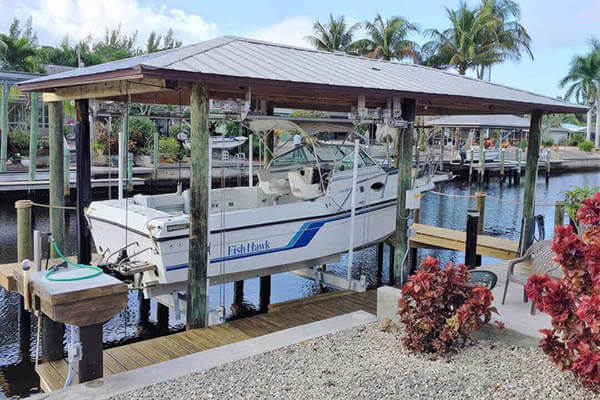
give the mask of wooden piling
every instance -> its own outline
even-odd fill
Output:
[[[190,103],[191,111],[191,158],[190,181],[190,239],[186,313],[187,317],[186,329],[201,328],[207,326],[207,291],[208,243],[208,207],[209,185],[209,101],[208,88],[205,84],[193,83],[191,93]]]
[[[166,335],[169,331],[169,307],[161,303],[157,302],[157,327],[159,335]]]
[[[153,134],[153,160],[152,164],[153,172],[153,179],[157,179],[158,174],[159,158],[159,134],[158,129],[155,129],[154,133]]]
[[[531,115],[527,152],[525,182],[525,187],[523,201],[523,221],[520,242],[520,251],[522,255],[532,243],[533,239],[533,231],[535,227],[533,219],[535,212],[535,194],[540,146],[541,127],[541,123],[543,115],[542,111],[534,110]]]
[[[479,213],[474,210],[469,210],[467,214],[466,231],[465,254],[465,264],[471,268],[478,266],[476,250],[477,244],[477,238],[479,221]]]
[[[32,232],[33,228],[32,215],[32,209],[33,203],[29,200],[19,200],[15,202],[15,207],[17,215],[17,258],[19,262],[25,259],[33,260],[33,247]]]
[[[478,222],[477,231],[479,234],[483,233],[484,224],[485,202],[486,194],[483,192],[478,192],[475,194],[476,198],[476,209],[479,214]]]
[[[30,164],[29,165],[29,180],[33,182],[36,180],[37,163],[37,158],[39,135],[39,109],[40,105],[39,101],[40,97],[39,93],[33,92],[30,95],[31,102],[30,119],[30,132],[29,155]]]
[[[233,303],[238,305],[243,303],[244,295],[244,281],[242,280],[240,281],[236,281],[234,282],[233,295]]]
[[[516,173],[514,174],[514,178],[513,180],[514,184],[519,185],[520,183],[521,171],[522,155],[522,151],[519,147],[516,152],[516,158],[517,164]]]
[[[79,362],[79,382],[82,383],[90,381],[99,378],[103,377],[103,347],[102,324],[93,324],[95,325],[81,326],[80,329],[80,338],[82,350],[82,358]]]
[[[376,286],[379,287],[382,283],[383,266],[384,248],[384,242],[381,242],[376,245],[376,282],[377,280]]]
[[[260,277],[259,298],[259,312],[264,313],[268,312],[268,307],[270,303],[271,291],[271,277],[272,276],[269,275]]]
[[[48,104],[49,126],[49,180],[50,230],[56,243],[60,249],[64,249],[65,239],[65,214],[62,208],[65,204],[64,197],[64,150],[63,119],[63,106],[62,102],[52,102]],[[51,257],[56,258],[59,256],[52,245],[51,248]]]
[[[505,176],[505,171],[504,167],[505,161],[505,150],[503,147],[500,152],[500,184],[503,184],[504,182]]]
[[[483,178],[485,174],[485,156],[484,137],[483,130],[481,127],[479,130],[479,159],[480,169],[478,172],[478,179],[479,183],[483,183]]]
[[[414,124],[416,117],[416,99],[403,99],[401,109],[402,118],[408,125],[402,129],[397,129],[396,151],[399,161],[399,165],[397,177],[397,202],[396,215],[395,244],[396,248],[394,260],[394,271],[393,278],[395,282],[404,281],[409,276],[405,273],[402,278],[402,264],[406,253],[408,249],[408,222],[409,210],[406,209],[406,192],[411,189],[412,173],[412,146],[414,130]],[[400,100],[395,98],[394,102]]]
[[[551,161],[551,151],[549,150],[547,150],[546,155],[547,153],[546,162],[546,166],[545,183],[548,184],[549,184],[550,173]]]
[[[78,252],[78,263],[83,264],[89,264],[91,260],[91,238],[90,233],[87,227],[87,222],[85,216],[85,210],[90,204],[92,199],[91,176],[90,139],[89,102],[87,99],[83,99],[75,101],[77,120],[76,127],[77,185],[77,230]],[[61,243],[58,243],[60,248]]]
[[[472,147],[470,150],[470,154],[469,171],[469,177],[468,179],[469,183],[472,182],[474,157],[474,151]]]
[[[555,203],[554,224],[555,226],[560,225],[562,226],[564,222],[564,202],[560,201],[556,201]]]
[[[9,89],[8,84],[5,80],[2,84],[2,98],[0,104],[0,116],[1,128],[0,137],[0,172],[6,172],[7,154],[7,141],[9,128],[8,127],[8,105]]]

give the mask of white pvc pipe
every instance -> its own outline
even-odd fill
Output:
[[[249,174],[249,181],[248,186],[251,187],[253,186],[253,136],[251,133],[249,136],[249,151],[248,160],[249,170],[248,168]]]
[[[348,262],[347,277],[349,289],[351,285],[353,259],[354,237],[355,226],[356,206],[356,198],[357,182],[358,168],[359,146],[359,140],[355,138],[354,145],[353,175],[352,181],[351,204],[350,228],[349,243]]]

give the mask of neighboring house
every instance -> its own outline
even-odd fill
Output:
[[[559,144],[571,138],[574,134],[579,133],[586,134],[586,127],[584,126],[582,127],[574,124],[568,123],[561,123],[560,127],[556,127],[547,129],[545,135],[553,138],[555,144]],[[594,140],[595,134],[595,130],[592,126],[592,140]]]

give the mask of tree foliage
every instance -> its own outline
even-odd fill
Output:
[[[417,63],[420,59],[420,50],[417,43],[409,39],[410,35],[420,32],[418,26],[408,21],[404,17],[394,16],[385,20],[379,13],[372,21],[368,21],[364,23],[368,38],[357,41],[352,47],[352,51],[358,54],[374,58],[380,58],[386,60],[400,60],[408,58]]]
[[[322,23],[318,20],[314,22],[313,27],[314,35],[306,36],[305,40],[319,50],[330,51],[348,51],[353,44],[353,35],[360,27],[360,23],[356,23],[350,26],[349,27],[344,16],[339,16],[335,17],[331,14],[330,14],[328,23]]]

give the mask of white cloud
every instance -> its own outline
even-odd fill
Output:
[[[169,28],[173,28],[176,37],[187,44],[202,41],[216,36],[218,32],[217,25],[213,22],[205,21],[201,16],[178,9],[169,8],[164,5],[157,7],[151,4],[143,5],[137,0],[41,0],[34,5],[28,6],[23,5],[18,9],[19,13],[25,16],[32,15],[35,28],[39,30],[38,37],[51,37],[57,41],[66,35],[74,39],[82,39],[91,33],[95,38],[103,35],[106,28],[115,28],[120,24],[123,31],[129,34],[137,31],[140,44],[144,42],[152,30],[158,33],[165,33]]]
[[[245,36],[255,39],[284,44],[301,47],[310,47],[309,43],[304,39],[307,35],[311,35],[314,19],[303,16],[293,16],[267,27],[261,27],[245,34]]]

